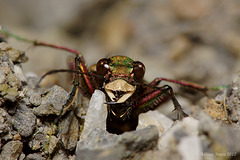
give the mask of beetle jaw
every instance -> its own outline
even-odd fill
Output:
[[[132,96],[136,89],[136,86],[134,86],[126,82],[126,81],[122,79],[118,79],[116,80],[115,80],[106,84],[104,82],[104,87],[107,94],[112,101],[118,103],[123,103],[129,98]]]

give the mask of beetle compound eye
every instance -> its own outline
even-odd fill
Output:
[[[138,61],[135,61],[135,64],[133,70],[135,77],[137,80],[142,80],[144,76],[145,72],[145,67],[143,63]]]
[[[104,58],[102,59],[100,59],[97,63],[96,69],[98,74],[104,76],[107,72],[109,69],[110,68],[108,63],[108,59]]]

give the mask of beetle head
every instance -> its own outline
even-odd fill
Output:
[[[131,59],[127,57],[123,56],[113,56],[115,57],[108,58],[104,58],[98,61],[96,68],[97,70],[97,74],[101,75],[105,77],[104,84],[104,88],[111,101],[119,103],[124,103],[128,98],[132,96],[136,89],[136,83],[142,81],[145,71],[145,69],[144,64],[138,61],[134,61]]]

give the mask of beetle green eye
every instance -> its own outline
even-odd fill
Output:
[[[134,75],[137,80],[142,80],[144,76],[145,72],[145,67],[143,63],[139,61],[135,61],[134,64],[135,62],[133,69]]]
[[[104,58],[102,59],[101,59],[97,62],[96,69],[98,74],[104,76],[107,72],[109,69],[110,68],[108,63],[108,59]]]

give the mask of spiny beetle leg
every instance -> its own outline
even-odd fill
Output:
[[[178,115],[182,115],[180,116],[186,117],[188,116],[183,110],[181,106],[177,100],[173,91],[172,87],[169,86],[169,85],[165,85],[162,87],[160,87],[152,86],[149,92],[144,95],[138,103],[134,105],[135,108],[144,109],[140,112],[146,112],[146,111],[154,109],[160,105],[165,102],[169,99],[171,99],[174,105],[174,110],[172,111],[177,111],[178,113]],[[178,116],[178,117],[179,120],[179,116]]]
[[[81,86],[80,92],[86,97],[90,98],[94,91],[96,87],[93,82],[92,77],[89,72],[88,69],[85,64],[84,58],[81,56],[76,56],[75,61],[75,70],[77,70],[82,73],[84,74],[75,74],[76,77],[78,82],[79,82],[79,86]]]
[[[78,88],[79,83],[78,82],[74,82],[74,85],[72,90],[67,101],[66,102],[62,107],[59,115],[55,120],[54,122],[55,124],[58,123],[61,118],[65,113],[63,113],[63,112],[65,108],[69,108],[74,101],[75,98],[78,92],[79,86]]]
[[[168,86],[170,85],[166,85],[162,87],[169,95],[172,100],[173,103],[175,108],[174,109],[173,111],[175,111],[175,110],[179,113],[184,117],[188,117],[188,116],[183,110],[183,109],[177,100],[173,91],[172,87]]]
[[[172,111],[177,111],[178,113],[178,117],[176,118],[180,119],[180,115],[184,117],[188,117],[188,116],[183,110],[181,106],[177,100],[173,91],[172,87],[169,86],[169,85],[165,85],[162,87],[161,88],[163,91],[164,92],[168,94],[172,101],[174,105],[174,110]]]
[[[88,71],[85,65],[85,63],[83,57],[77,55],[75,59],[75,64],[74,68],[75,70],[79,70],[80,74],[79,73],[77,73],[75,72],[74,76],[74,80],[73,85],[74,85],[72,90],[67,101],[66,102],[62,107],[59,117],[57,118],[55,122],[57,123],[62,116],[63,112],[64,109],[70,107],[71,104],[73,103],[76,96],[78,92],[79,89],[80,91],[80,92],[86,96],[89,94],[91,95],[93,91],[92,91],[94,87],[91,82],[89,78]],[[82,87],[84,85],[88,87],[86,89]],[[85,74],[82,74],[80,73],[84,73]],[[82,77],[79,77],[80,76]]]

